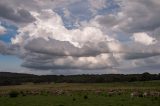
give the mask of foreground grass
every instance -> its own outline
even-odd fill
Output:
[[[84,98],[84,94],[78,95],[79,94],[75,94],[71,96],[64,95],[58,96],[49,95],[47,96],[41,95],[31,96],[27,96],[14,98],[4,97],[0,97],[0,106],[159,106],[160,104],[160,98],[142,98],[138,97],[134,98],[130,98],[129,96],[125,95],[120,95],[109,97],[111,96],[101,95],[87,94],[87,98]]]
[[[10,86],[1,86],[0,89],[0,106],[160,106],[160,97],[151,97],[153,96],[147,97],[132,97],[131,98],[130,93],[136,91],[146,92],[147,91],[152,91],[150,92],[156,91],[160,92],[160,81],[145,81],[141,82],[131,82],[101,83],[84,84],[74,83],[62,83],[42,84],[33,84],[31,83],[22,85]],[[21,93],[17,97],[13,98],[9,97],[8,93],[11,91],[17,91]],[[119,94],[113,95],[109,95],[109,93],[107,92],[114,91],[119,92],[120,90],[120,96]],[[23,93],[27,93],[24,96]]]

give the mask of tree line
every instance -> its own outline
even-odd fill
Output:
[[[112,74],[94,75],[40,75],[24,74],[16,73],[4,72],[0,72],[0,86],[13,85],[19,85],[21,84],[30,82],[35,83],[53,83],[51,82],[58,83],[101,83],[118,82],[126,82],[143,81],[156,80],[160,80],[160,73],[158,74],[151,74],[147,72],[140,74]]]

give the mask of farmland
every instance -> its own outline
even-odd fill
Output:
[[[160,90],[160,82],[159,80],[157,81],[152,81],[130,82],[125,82],[103,83],[48,83],[39,83],[41,84],[26,83],[22,85],[6,86],[1,86],[0,89],[0,106],[129,106],[127,105],[134,106],[159,106],[160,102],[160,98],[159,94]],[[14,91],[18,93],[17,97],[10,97],[9,94],[13,91]],[[135,92],[140,93],[137,95],[130,95]],[[148,95],[144,95],[144,93],[148,93]]]

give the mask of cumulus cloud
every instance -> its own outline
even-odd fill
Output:
[[[5,34],[7,30],[6,29],[6,28],[0,25],[0,35],[1,35]]]
[[[2,19],[8,22],[12,21],[18,25],[17,35],[12,38],[10,44],[0,41],[0,54],[7,54],[16,55],[24,61],[22,65],[24,67],[39,70],[51,70],[56,69],[67,70],[71,69],[82,70],[78,72],[82,74],[84,69],[87,74],[89,69],[96,73],[94,70],[105,70],[110,69],[117,73],[119,70],[133,68],[141,67],[149,65],[151,66],[158,65],[160,61],[158,61],[160,53],[160,39],[159,35],[160,23],[159,18],[160,8],[160,2],[157,0],[136,0],[132,1],[126,0],[117,0],[113,1],[119,6],[117,11],[112,12],[112,6],[107,8],[106,7],[113,4],[112,3],[108,5],[108,0],[44,0],[11,0],[2,0],[0,3],[0,20]],[[65,23],[66,19],[67,21],[71,20],[73,24],[78,24],[76,27],[67,29]],[[0,34],[5,32],[6,29],[0,26]],[[103,10],[101,14],[98,14],[99,10]],[[154,64],[150,64],[151,61]],[[70,72],[74,74],[71,70]]]
[[[22,42],[22,43],[26,41],[23,40],[26,39],[27,36],[29,40],[30,39],[31,39],[40,37],[46,39],[50,38],[61,41],[68,41],[72,44],[77,47],[80,47],[89,42],[100,43],[98,42],[105,41],[111,41],[112,39],[107,35],[104,36],[103,32],[99,29],[95,27],[86,27],[79,29],[77,29],[69,30],[64,27],[63,22],[60,16],[51,10],[50,9],[48,10],[42,10],[41,13],[33,12],[31,13],[33,14],[36,20],[34,23],[31,23],[25,26],[26,27],[19,28],[18,33],[19,31],[19,35],[16,36],[16,38],[12,39],[12,41],[14,44]]]
[[[107,46],[106,42],[102,42],[97,44],[91,43],[89,43],[85,45],[82,47],[76,47],[69,42],[67,41],[62,41],[51,39],[46,40],[42,38],[36,38],[38,39],[34,39],[30,41],[29,40],[27,44],[25,44],[24,48],[33,52],[42,53],[58,56],[73,56],[77,57],[86,56],[94,56],[98,55],[102,53],[110,53],[110,51],[108,47]]]
[[[155,38],[155,34],[154,30],[156,29],[156,32],[158,32],[159,24],[160,20],[156,17],[159,17],[157,13],[159,12],[160,8],[159,4],[160,3],[155,0],[149,1],[151,0],[145,0],[137,1],[139,0],[131,1],[125,0],[123,1],[119,0],[116,2],[120,5],[120,10],[113,14],[99,15],[94,18],[95,19],[90,20],[90,25],[93,26],[100,28],[103,32],[108,34],[113,37],[117,37],[114,39],[118,39],[127,40],[119,43],[123,46],[123,52],[122,50],[121,54],[125,55],[125,59],[133,59],[146,58],[152,56],[159,55],[159,51],[155,49],[159,48],[159,40],[157,36],[159,36],[159,34],[157,34]],[[131,41],[129,40],[131,37]],[[115,46],[113,47],[117,47],[119,46]]]
[[[148,45],[155,44],[156,43],[156,39],[152,37],[151,37],[147,34],[143,32],[141,33],[134,33],[132,39],[136,42],[143,43],[141,44]]]
[[[0,54],[7,55],[14,55],[15,51],[14,52],[14,48],[13,48],[9,45],[8,45],[4,42],[0,40]]]
[[[4,4],[0,4],[0,17],[2,17],[2,18],[10,20],[16,23],[27,23],[35,21],[34,20],[34,19],[30,13],[30,12],[22,8],[18,9],[14,9],[14,8],[7,6],[9,5]]]
[[[68,56],[62,57],[64,56],[58,57],[52,57],[48,59],[47,58],[43,60],[37,59],[39,60],[35,59],[39,57],[40,56],[36,57],[31,57],[34,58],[34,60],[28,57],[29,59],[22,64],[22,66],[30,68],[41,69],[85,69],[83,70],[90,69],[101,69],[112,68],[115,64],[116,63],[114,59],[113,61],[112,58],[107,54],[100,54],[102,55],[98,55],[95,57],[89,56],[91,57],[76,57]],[[36,54],[35,56],[37,56]]]
[[[13,45],[16,45],[20,47],[21,51],[24,51],[24,58],[22,55],[22,57],[25,61],[23,65],[22,66],[31,68],[40,69],[70,69],[68,68],[75,69],[97,69],[112,68],[115,63],[116,65],[116,61],[114,58],[112,54],[113,51],[117,52],[121,49],[117,46],[118,44],[113,45],[114,39],[110,38],[108,35],[104,35],[102,31],[100,29],[93,27],[85,27],[81,29],[75,29],[69,30],[64,27],[61,17],[57,14],[51,10],[42,10],[41,13],[33,12],[32,13],[32,14],[36,20],[34,23],[31,23],[24,27],[19,29],[19,34],[14,38],[12,40]],[[42,56],[44,56],[42,60],[38,57],[40,56],[42,59]],[[118,47],[113,47],[116,46]]]
[[[134,59],[145,58],[160,55],[160,51],[156,50],[157,46],[153,45],[149,46],[150,44],[154,44],[155,39],[151,37],[145,33],[135,33],[132,38],[134,42],[127,45],[120,42],[111,37],[106,34],[98,27],[87,26],[82,28],[69,30],[64,27],[63,22],[60,16],[56,13],[49,9],[47,11],[46,9],[39,12],[41,13],[35,12],[30,13],[35,17],[36,21],[25,26],[26,27],[19,28],[18,35],[14,38],[12,40],[13,45],[19,45],[22,52],[22,57],[25,61],[22,66],[30,68],[39,69],[97,69],[112,68],[119,64],[116,59],[120,58],[121,59]],[[142,37],[139,41],[138,37]],[[137,42],[141,44],[137,44]],[[120,56],[118,58],[116,56]]]
[[[103,15],[98,18],[97,17],[97,22],[101,24],[103,27],[108,28],[108,27],[112,28],[117,31],[118,30],[125,32],[133,33],[136,32],[142,32],[155,30],[156,28],[160,27],[160,22],[158,16],[159,18],[160,7],[160,3],[156,0],[140,0],[142,1],[136,0],[132,1],[126,0],[116,0],[120,7],[120,11],[114,14],[111,14]]]
[[[159,44],[146,45],[146,44],[134,42],[133,42],[129,43],[129,44],[125,46],[125,48],[127,52],[124,52],[124,55],[122,57],[124,56],[126,60],[127,59],[140,59],[147,58],[160,55],[160,50],[157,48],[159,48]]]
[[[130,21],[123,26],[124,28],[123,29],[130,32],[137,31],[148,31],[153,30],[159,27],[160,26],[160,22],[158,18],[159,17],[160,7],[160,3],[156,0],[144,0],[138,1],[140,0],[129,1],[125,0],[122,4],[123,5],[122,9],[124,16],[125,14],[126,19],[129,18],[130,18]]]

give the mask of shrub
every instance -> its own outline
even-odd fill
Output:
[[[57,105],[60,106],[65,106],[61,104],[62,105]]]
[[[17,97],[19,94],[20,93],[16,91],[12,91],[10,92],[9,93],[9,97],[14,98],[12,97]]]
[[[88,99],[88,96],[86,95],[85,94],[84,99]]]
[[[73,101],[76,101],[75,97],[74,99],[73,97]]]
[[[20,93],[22,96],[26,96],[25,92],[21,91]]]

